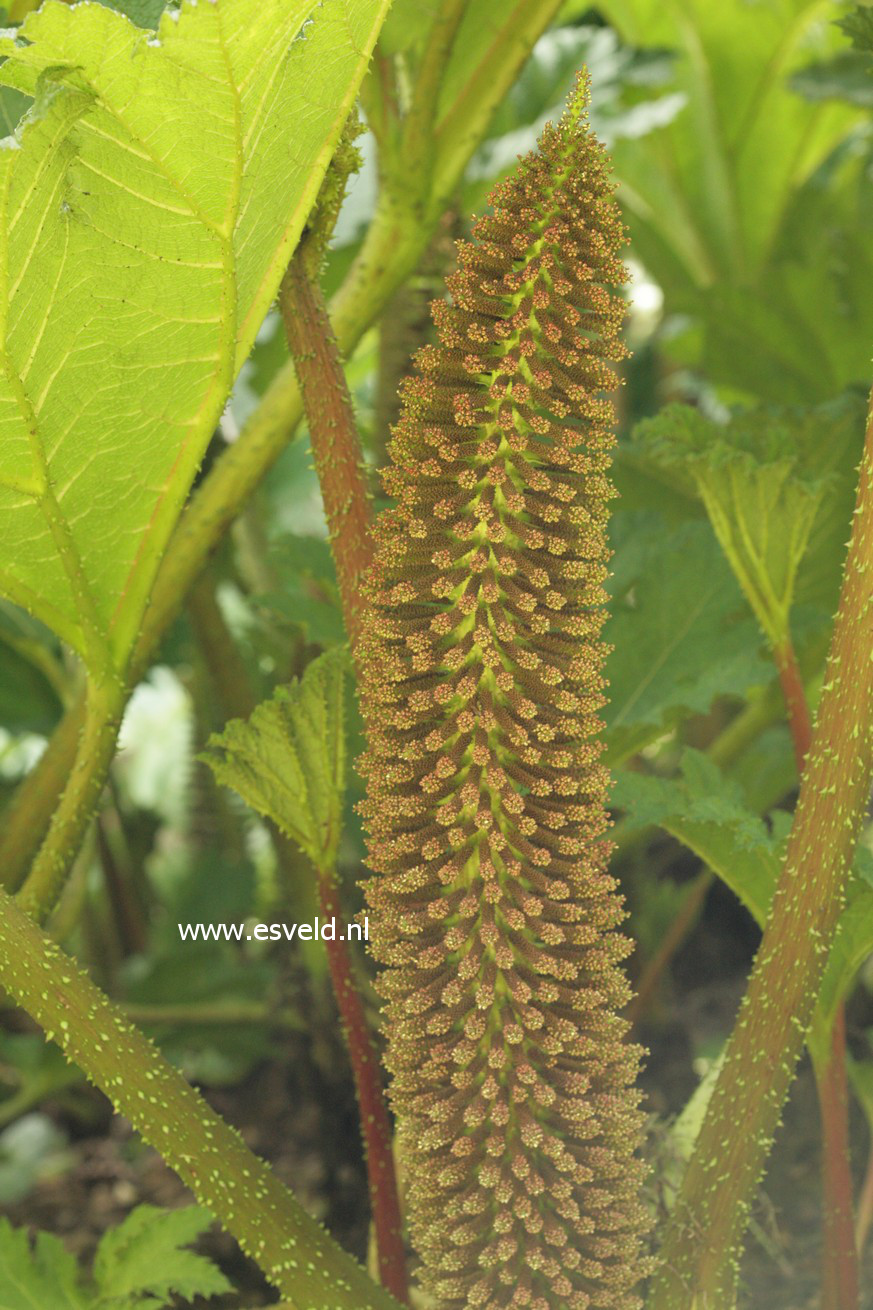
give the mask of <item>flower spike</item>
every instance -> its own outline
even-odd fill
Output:
[[[621,249],[625,241],[603,150],[587,127],[588,81],[580,77],[566,113],[490,197],[491,213],[475,222],[472,242],[459,244],[459,268],[447,281],[450,298],[432,306],[440,344],[419,350],[393,438],[385,486],[397,503],[378,522],[369,615],[360,650],[368,750],[363,762],[373,877],[366,886],[374,951],[381,963],[392,1093],[409,1180],[410,1226],[426,1289],[438,1306],[491,1310],[630,1310],[643,1268],[639,1097],[633,1087],[641,1053],[626,1042],[628,986],[619,966],[630,946],[614,929],[624,915],[608,870],[607,770],[599,762],[608,505],[614,363],[624,357]]]

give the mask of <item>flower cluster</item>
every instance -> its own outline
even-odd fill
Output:
[[[426,1288],[439,1306],[512,1310],[576,1310],[636,1307],[645,1213],[640,1201],[638,1050],[625,1042],[627,985],[620,967],[629,945],[615,929],[623,914],[607,864],[606,770],[599,761],[608,504],[614,362],[623,356],[623,233],[606,160],[586,121],[587,85],[581,80],[566,112],[493,195],[447,284],[451,298],[432,306],[439,344],[419,350],[393,438],[385,486],[397,505],[379,521],[370,613],[359,653],[368,750],[363,762],[373,878],[367,884],[373,948],[381,963],[392,1096],[407,1166],[410,1225]]]

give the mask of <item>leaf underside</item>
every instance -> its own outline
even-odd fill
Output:
[[[14,35],[0,38],[0,80],[36,98],[33,107],[0,155],[0,591],[39,616],[95,666],[124,665],[158,564],[239,366],[247,354],[305,220],[360,79],[386,0],[216,0],[165,13],[154,36],[103,6],[83,4],[71,8],[50,0]]]

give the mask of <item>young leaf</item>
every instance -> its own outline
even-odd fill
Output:
[[[723,550],[771,646],[777,647],[786,640],[797,574],[817,515],[826,494],[827,482],[810,458],[813,448],[817,453],[829,425],[828,406],[818,411],[772,411],[766,408],[735,415],[728,424],[718,424],[689,406],[674,405],[636,427],[635,439],[646,453],[664,465],[678,467],[692,477]]]
[[[72,1310],[93,1310],[93,1300],[82,1290],[76,1261],[56,1236],[39,1232],[32,1248],[27,1230],[13,1228],[6,1219],[0,1218],[0,1310]]]
[[[105,1233],[97,1249],[94,1270],[101,1310],[132,1310],[136,1307],[161,1309],[173,1293],[188,1299],[218,1295],[232,1290],[231,1284],[210,1260],[184,1248],[198,1237],[212,1221],[212,1216],[203,1207],[191,1206],[175,1210],[164,1210],[148,1205],[140,1205],[120,1224]]]
[[[212,735],[203,756],[221,783],[233,789],[258,812],[272,819],[305,852],[319,870],[332,869],[341,832],[341,815],[346,773],[345,718],[345,672],[347,657],[344,650],[336,647],[310,663],[301,678],[287,688],[279,687],[271,699],[260,704],[247,721],[233,719],[221,734]]]
[[[0,155],[0,265],[7,270],[0,300],[0,345],[5,363],[0,398],[0,591],[37,614],[99,669],[124,665],[160,558],[240,363],[245,359],[303,226],[361,76],[387,0],[340,0],[325,6],[310,0],[218,0],[165,13],[154,38],[102,5],[46,4],[0,41],[0,80],[37,98],[35,105]]]

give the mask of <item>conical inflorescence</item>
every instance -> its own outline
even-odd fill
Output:
[[[385,483],[397,505],[379,520],[367,626],[360,650],[367,736],[365,813],[375,876],[367,883],[372,946],[381,963],[392,1096],[407,1166],[410,1225],[425,1287],[438,1306],[541,1310],[636,1307],[645,1216],[640,1197],[638,1050],[625,1042],[626,939],[614,931],[623,914],[607,864],[606,770],[599,761],[608,504],[614,362],[622,357],[624,235],[603,151],[588,128],[582,79],[568,109],[509,180],[498,186],[447,284],[451,299],[432,306],[440,343],[416,354],[416,375],[406,382]]]

